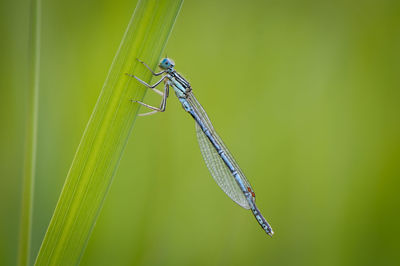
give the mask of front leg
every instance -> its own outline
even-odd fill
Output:
[[[164,70],[160,72],[156,73],[144,62],[137,58],[136,58],[139,62],[143,64],[154,76],[158,76],[166,72],[164,71],[166,70]]]

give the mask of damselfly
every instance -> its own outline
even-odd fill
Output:
[[[142,105],[154,111],[140,115],[148,115],[165,111],[167,98],[169,95],[169,88],[172,87],[175,92],[185,111],[189,113],[195,120],[197,137],[202,155],[208,168],[216,182],[225,193],[234,201],[242,207],[246,209],[250,209],[258,222],[268,235],[273,236],[272,229],[266,220],[261,214],[255,203],[255,194],[248,181],[231,154],[223,142],[214,129],[211,122],[203,108],[192,93],[192,89],[190,83],[177,72],[174,69],[175,64],[170,58],[164,58],[159,65],[162,71],[157,73],[153,72],[151,68],[146,63],[139,61],[151,71],[154,76],[164,75],[161,79],[153,85],[148,84],[134,75],[128,75],[135,78],[144,85],[162,96],[160,107],[154,107],[139,101],[132,101]],[[164,92],[154,89],[164,80]]]

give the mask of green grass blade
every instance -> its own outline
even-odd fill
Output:
[[[150,83],[151,73],[135,59],[139,58],[147,62],[151,67],[155,67],[160,57],[183,1],[184,0],[166,0],[162,1],[144,0],[138,3],[110,69],[109,73],[80,143],[49,226],[42,244],[35,265],[74,265],[78,263],[83,253],[111,183],[134,123],[138,111],[139,105],[130,101],[132,99],[143,99],[146,90],[140,83],[124,74],[126,72],[134,74]]]
[[[40,44],[41,10],[41,0],[31,0],[31,16],[30,21],[31,25],[30,29],[29,52],[29,70],[30,74],[29,81],[27,108],[28,112],[27,119],[23,177],[22,200],[18,254],[18,265],[22,266],[29,265],[31,237],[33,202],[33,192],[35,175],[36,157],[37,135],[38,103],[39,88]]]

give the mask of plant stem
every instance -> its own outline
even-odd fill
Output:
[[[83,253],[113,178],[134,123],[139,107],[138,103],[132,103],[131,99],[143,99],[146,89],[138,82],[124,74],[129,73],[139,76],[149,83],[151,79],[151,73],[135,59],[139,58],[145,61],[154,68],[160,57],[183,1],[184,0],[165,0],[161,1],[149,0],[143,0],[138,3],[110,69],[104,85],[80,143],[49,226],[42,244],[35,265],[74,265],[78,264]]]
[[[30,256],[31,232],[32,224],[33,200],[33,197],[36,163],[37,130],[38,118],[38,106],[39,84],[40,58],[40,39],[41,17],[41,0],[31,0],[31,17],[30,21],[31,25],[30,29],[29,52],[29,74],[30,72],[29,82],[27,108],[28,111],[27,116],[26,135],[23,177],[22,202],[20,225],[20,231],[18,253],[18,265],[25,266],[29,264]]]

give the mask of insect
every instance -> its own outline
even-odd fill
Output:
[[[257,207],[255,201],[255,194],[248,181],[235,160],[223,142],[214,129],[211,122],[203,108],[197,100],[192,92],[192,87],[188,81],[174,69],[175,63],[170,58],[165,58],[160,61],[159,66],[162,71],[156,73],[145,63],[138,59],[145,67],[151,71],[154,76],[158,76],[163,75],[162,78],[153,85],[148,84],[134,75],[126,74],[136,79],[145,86],[151,89],[162,96],[160,107],[154,107],[140,101],[132,101],[147,107],[153,111],[139,115],[150,115],[159,112],[164,112],[166,108],[166,102],[169,95],[169,89],[172,88],[181,103],[184,110],[192,116],[196,123],[196,132],[201,152],[205,162],[208,168],[216,182],[227,195],[240,206],[246,209],[250,209],[252,213],[265,232],[270,236],[274,235],[272,229]],[[154,88],[164,81],[164,93]]]

